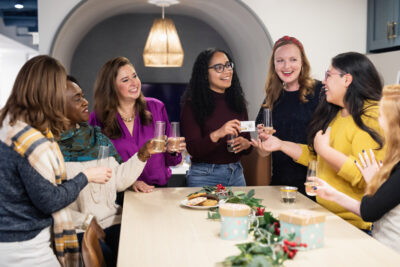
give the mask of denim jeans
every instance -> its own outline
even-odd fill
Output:
[[[223,164],[194,163],[192,163],[189,170],[187,174],[187,186],[190,187],[215,186],[221,184],[224,186],[246,186],[245,177],[244,179],[243,169],[240,162],[235,162],[237,163]]]

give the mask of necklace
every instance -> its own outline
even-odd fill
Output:
[[[119,110],[118,111],[119,113],[121,118],[124,122],[128,122],[128,123],[133,121],[135,114],[135,112],[133,112],[133,113],[130,117],[126,116],[125,115],[124,113]]]
[[[131,117],[125,117],[121,115],[123,114],[120,114],[121,119],[125,122],[131,122],[133,120],[134,116],[133,114]]]

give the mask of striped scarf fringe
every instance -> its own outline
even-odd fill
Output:
[[[62,154],[51,132],[47,131],[46,136],[24,122],[18,120],[13,126],[9,126],[8,119],[5,119],[1,130],[2,136],[6,136],[5,143],[11,147],[23,157],[27,158],[32,167],[42,175],[46,179],[55,184],[61,184],[66,178],[66,171]],[[53,220],[53,227],[54,247],[55,253],[61,265],[67,267],[74,267],[80,265],[79,245],[73,223],[68,209],[64,208],[52,214]]]

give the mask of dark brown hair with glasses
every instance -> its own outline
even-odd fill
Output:
[[[225,69],[229,70],[233,70],[234,66],[234,63],[229,61],[228,61],[224,64],[216,64],[212,66],[209,67],[209,69],[214,69],[217,73],[221,73],[225,71]]]

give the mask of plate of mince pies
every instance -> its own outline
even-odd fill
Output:
[[[208,194],[205,192],[198,192],[200,193],[195,193],[190,195],[185,199],[181,201],[181,205],[187,207],[195,209],[206,209],[218,207],[218,197],[214,195]]]

